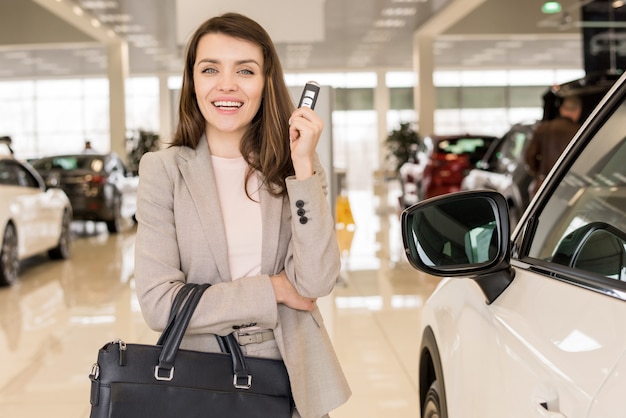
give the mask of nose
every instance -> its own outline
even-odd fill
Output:
[[[217,88],[221,91],[229,92],[237,90],[237,86],[236,81],[234,75],[229,74],[227,73],[223,73]]]

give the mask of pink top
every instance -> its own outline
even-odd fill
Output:
[[[250,200],[245,194],[244,183],[247,164],[242,157],[231,159],[211,156],[216,180],[218,193],[226,234],[229,265],[232,280],[247,276],[257,275],[261,273],[262,221],[258,179],[256,175],[252,175],[248,182],[248,189],[254,201]]]

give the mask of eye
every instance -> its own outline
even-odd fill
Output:
[[[252,70],[248,69],[243,69],[239,71],[240,74],[245,75],[253,75],[255,74]]]
[[[201,74],[202,73],[212,74],[217,73],[217,69],[216,69],[212,67],[208,67],[200,70]]]

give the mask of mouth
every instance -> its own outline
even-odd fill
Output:
[[[243,102],[233,101],[216,101],[212,104],[216,107],[225,110],[234,110],[239,108],[243,106]]]

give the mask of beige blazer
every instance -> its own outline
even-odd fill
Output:
[[[226,239],[207,140],[203,135],[197,149],[176,147],[145,154],[140,163],[135,264],[136,290],[145,320],[152,329],[160,331],[165,327],[172,299],[184,282],[207,283],[213,284],[202,297],[183,342],[183,348],[207,351],[219,351],[214,334],[225,335],[232,332],[236,326],[255,324],[260,327],[274,330],[277,344],[287,368],[297,409],[303,418],[319,418],[344,403],[351,393],[335,354],[319,310],[304,312],[276,304],[269,276],[284,270],[301,295],[308,297],[324,297],[332,291],[340,271],[340,258],[332,214],[326,199],[327,183],[323,167],[316,161],[316,174],[307,180],[287,179],[288,197],[273,197],[264,187],[260,192],[262,219],[262,274],[233,281],[229,271]],[[296,204],[305,210],[302,223]]]

